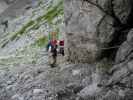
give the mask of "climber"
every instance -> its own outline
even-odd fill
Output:
[[[51,51],[50,48],[52,48],[52,44],[55,44],[53,42],[55,41],[52,41],[57,39],[55,37],[56,33],[54,32],[50,32],[52,33],[49,33],[48,37],[49,39],[48,44],[46,46],[46,51]]]
[[[57,54],[57,40],[52,40],[51,43],[51,48],[52,60],[51,67],[53,67],[51,68],[56,67]]]
[[[60,40],[59,43],[59,53],[63,55],[61,56],[64,56],[64,40]]]

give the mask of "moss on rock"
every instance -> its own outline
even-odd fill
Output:
[[[39,46],[37,47],[42,47],[46,45],[47,41],[48,40],[46,36],[43,36],[39,38],[35,41],[34,45]]]

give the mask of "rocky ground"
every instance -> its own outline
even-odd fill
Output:
[[[107,71],[114,74],[108,74],[103,71],[97,70],[96,66],[101,66],[98,64],[80,64],[64,63],[58,64],[56,68],[51,68],[48,63],[48,56],[46,53],[44,59],[44,64],[26,64],[6,66],[2,65],[0,67],[0,100],[132,100],[132,82],[131,84],[132,78],[132,74],[130,70],[128,69],[132,70],[131,62],[128,63],[128,67],[123,67],[123,63],[117,65],[110,69],[111,70]]]
[[[55,68],[51,68],[48,64],[49,63],[45,60],[46,63],[42,65],[22,65],[6,66],[1,66],[0,69],[0,100],[76,100],[77,94],[80,91],[86,86],[92,83],[91,77],[90,77],[94,69],[95,68],[91,65],[85,64],[84,65],[80,64],[76,65],[77,64],[63,64],[59,65]]]

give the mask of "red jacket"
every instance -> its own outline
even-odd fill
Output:
[[[51,44],[54,46],[57,45],[57,40],[51,40]]]
[[[59,43],[60,46],[64,46],[64,40],[61,40]]]

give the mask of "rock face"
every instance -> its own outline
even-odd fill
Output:
[[[2,9],[5,10],[0,14],[0,18],[1,16],[2,18],[6,16],[7,17],[15,17],[23,13],[24,13],[24,9],[25,11],[27,10],[23,8],[25,8],[26,5],[31,5],[32,0],[13,0],[9,1],[11,0],[7,0],[3,3],[6,3],[7,6],[6,9]]]
[[[133,28],[132,30],[133,24],[133,13],[132,15],[133,7],[132,9],[133,4],[132,0],[65,0],[65,15],[66,35],[66,53],[68,57],[68,60],[74,62],[85,62],[89,63],[92,62],[97,61],[97,58],[103,59],[101,58],[105,57],[110,59],[110,58],[114,60],[114,65],[109,71],[108,69],[108,74],[104,73],[105,75],[103,76],[107,75],[107,79],[106,79],[102,77],[100,81],[93,89],[93,93],[96,93],[93,95],[91,94],[92,90],[91,92],[83,92],[86,91],[91,90],[92,86],[91,85],[85,86],[87,87],[80,91],[80,94],[81,100],[93,100],[89,98],[93,97],[97,99],[94,100],[132,100],[133,94],[132,96],[133,90],[133,56]],[[97,88],[100,89],[100,92],[97,91]],[[104,84],[99,84],[99,83],[103,83]],[[101,88],[98,87],[103,87]]]
[[[81,0],[75,1],[77,0],[65,0],[65,15],[66,33],[67,43],[66,45],[67,51],[66,51],[68,55],[69,59],[69,60],[73,61],[84,62],[90,62],[92,61],[96,58],[98,46],[97,48],[97,39],[96,26],[102,17],[103,16],[100,10],[94,6],[92,5],[88,5],[88,7],[85,1],[83,4]]]
[[[86,62],[88,63],[96,61],[97,58],[102,57],[109,57],[114,59],[116,52],[117,49],[107,49],[106,51],[106,48],[114,47],[121,44],[126,38],[127,33],[124,32],[128,30],[129,30],[132,24],[132,19],[131,21],[132,13],[132,1],[130,0],[124,1],[126,0],[102,0],[98,1],[94,0],[65,0],[65,13],[66,37],[66,53],[68,57],[68,60],[74,62]]]
[[[104,62],[108,62],[102,58],[106,57],[108,59],[112,58],[114,61],[114,65],[109,69],[105,72],[100,70],[94,66],[86,64],[86,65],[79,64],[68,66],[61,66],[61,69],[57,67],[56,72],[46,67],[50,66],[39,66],[41,67],[27,66],[21,68],[21,66],[16,66],[17,71],[11,67],[4,73],[0,72],[0,88],[2,88],[0,92],[0,99],[3,100],[15,99],[24,100],[22,99],[29,100],[64,100],[132,100],[133,96],[133,19],[133,15],[132,13],[133,9],[133,5],[132,0],[65,0],[64,4],[65,6],[65,26],[66,32],[65,36],[66,42],[66,53],[69,61],[81,63],[91,63],[97,61],[97,58]],[[3,53],[10,54],[15,52],[20,48],[16,42],[21,43],[21,46],[29,41],[30,42],[36,40],[29,40],[29,39],[37,36],[33,34],[36,29],[36,33],[43,30],[46,26],[40,27],[44,24],[42,21],[44,16],[39,16],[45,11],[41,10],[42,5],[36,9],[29,9],[28,13],[29,17],[25,19],[26,22],[32,18],[32,21],[25,26],[24,27],[24,31],[32,27],[31,31],[25,32],[29,34],[22,34],[23,37],[19,38],[21,34],[17,34],[18,38],[7,45],[3,47],[6,51]],[[20,19],[26,18],[27,14],[23,15],[25,16],[19,18],[20,21],[16,21],[18,26],[19,22],[24,22]],[[38,57],[30,55],[32,58],[36,58],[31,61],[34,65]],[[29,48],[30,54],[32,52],[38,56],[43,55],[41,54],[35,53],[31,50],[34,48]],[[47,57],[39,60],[44,62],[43,64],[45,65]],[[19,1],[17,1],[17,6],[14,11],[18,12],[17,8],[19,4]],[[104,64],[103,68],[109,68],[108,64]],[[33,10],[36,16],[30,14],[30,12]],[[17,49],[12,50],[12,48],[15,48],[15,44]],[[0,61],[2,62],[7,61],[5,59]],[[23,5],[27,2],[24,0],[20,2],[25,2]],[[54,94],[51,93],[54,88]],[[14,25],[10,24],[9,28]],[[54,99],[53,95],[57,98],[58,99]],[[23,33],[21,29],[19,33]],[[27,40],[23,41],[27,36]],[[13,39],[9,39],[8,43]],[[8,35],[7,39],[11,37]],[[23,8],[21,4],[20,8]],[[5,13],[8,15],[11,13]],[[4,38],[7,35],[3,35]],[[2,42],[5,42],[5,38]],[[4,12],[9,11],[9,9]],[[37,27],[32,26],[37,25]],[[48,99],[45,97],[50,97]],[[36,22],[41,21],[38,23]]]
[[[0,0],[0,13],[1,13],[6,9],[13,3],[17,0]]]
[[[113,0],[113,5],[114,5],[113,9],[114,7],[114,11],[116,15],[120,20],[122,23],[127,23],[129,19],[129,17],[131,14],[132,6],[131,8],[132,4],[132,0]],[[122,12],[122,13],[121,14],[121,12]]]
[[[81,0],[75,1],[77,0],[65,0],[65,15],[66,33],[67,42],[66,45],[66,51],[68,55],[68,59],[71,61],[76,62],[91,62],[95,61],[98,56],[101,50],[99,50],[100,42],[99,35],[101,39],[101,42],[107,42],[106,39],[110,37],[114,30],[109,24],[109,23],[111,24],[113,20],[108,16],[105,16],[103,12],[97,7],[94,5],[90,4],[87,2]],[[98,28],[103,29],[104,26],[104,30],[99,30],[102,34],[98,34],[98,29]],[[108,33],[105,32],[109,30],[111,31]],[[101,23],[100,27],[99,28],[99,23]],[[105,19],[109,19],[110,18],[110,20],[109,21]],[[101,22],[104,18],[105,20]],[[103,35],[105,33],[108,35]]]
[[[9,7],[0,14],[0,58],[0,62],[4,62],[1,60],[11,58],[9,57],[13,56],[16,59],[16,57],[20,57],[23,58],[26,52],[27,53],[28,53],[26,58],[28,58],[29,60],[24,59],[23,61],[27,61],[31,63],[34,63],[38,60],[33,60],[34,58],[38,57],[40,58],[39,62],[43,62],[43,55],[40,59],[41,54],[42,56],[41,51],[43,52],[45,50],[45,46],[48,41],[48,34],[52,32],[52,31],[60,33],[64,33],[62,27],[64,26],[63,23],[63,0],[14,0],[10,5],[9,3]],[[29,54],[28,51],[29,53],[29,49],[33,50],[33,52]],[[33,53],[39,53],[38,55],[40,56],[37,56]],[[61,40],[60,34],[58,36]],[[17,60],[13,60],[15,61],[10,61],[12,62],[17,61]],[[27,57],[29,57],[30,54],[31,59]],[[34,57],[31,56],[35,56],[37,57]],[[21,62],[22,65],[22,60]]]
[[[132,46],[133,40],[133,33],[132,35],[133,30],[131,29],[132,30],[128,33],[127,38],[127,40],[121,45],[117,53],[116,59],[116,63],[117,63],[110,71],[112,74],[109,79],[107,83],[105,84],[104,85],[109,88],[109,87],[114,89],[112,91],[108,90],[107,94],[104,96],[104,100],[109,99],[107,98],[112,98],[112,99],[109,100],[130,100],[133,96],[132,94],[133,90],[132,92],[133,84],[133,59],[132,61],[133,54],[132,49],[133,51],[133,44]],[[114,98],[114,99],[111,97],[115,97],[114,96],[118,98]]]
[[[125,60],[129,60],[129,57],[132,56],[133,46],[133,30],[130,30],[130,31],[127,36],[127,40],[121,45],[117,53],[116,59],[116,63],[117,63],[121,62]]]
[[[0,4],[0,10],[1,8],[0,13],[4,11],[8,6],[5,2],[1,1]]]
[[[108,76],[108,80],[100,86],[102,86],[102,87],[99,93],[97,89],[96,91],[94,87],[93,90],[95,94],[89,94],[93,91],[86,93],[81,94],[80,92],[80,97],[84,99],[82,100],[89,100],[89,98],[97,98],[94,100],[132,100],[133,94],[132,96],[133,90],[133,59],[132,60],[133,54],[133,29],[132,29],[128,32],[126,41],[123,42],[117,52],[116,61],[115,60],[116,64],[109,70],[110,75]],[[92,87],[90,84],[87,89],[88,90],[90,90]],[[105,78],[103,78],[102,80],[101,78],[101,84],[103,80],[104,81],[105,81]],[[96,87],[96,86],[100,87],[99,83],[98,85],[94,86]],[[81,91],[82,92],[84,89]]]

